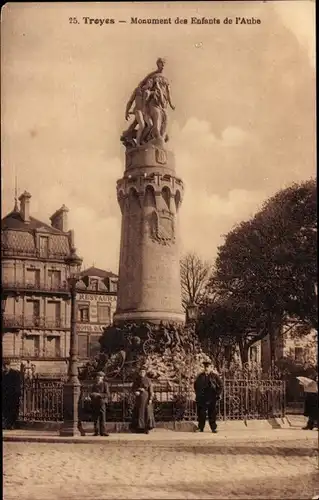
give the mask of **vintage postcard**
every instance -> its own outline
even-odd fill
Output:
[[[270,1],[6,3],[1,12],[2,219],[1,224],[2,315],[2,422],[4,441],[4,498],[29,500],[139,498],[167,499],[318,498],[319,490],[315,459],[318,422],[317,350],[317,255],[315,70],[315,2],[311,0]]]

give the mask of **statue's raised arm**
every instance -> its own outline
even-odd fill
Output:
[[[156,61],[157,69],[148,74],[138,85],[127,104],[124,118],[128,119],[130,115],[134,115],[135,119],[130,126],[122,135],[121,140],[126,147],[134,148],[148,143],[157,144],[167,142],[168,138],[166,133],[168,120],[167,111],[167,103],[173,111],[175,107],[172,102],[169,82],[163,74],[165,63],[164,58],[160,58]],[[132,106],[135,101],[134,111],[130,112]]]

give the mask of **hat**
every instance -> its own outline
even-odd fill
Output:
[[[105,373],[101,371],[100,371],[98,372],[97,372],[96,376],[103,377],[105,376]]]

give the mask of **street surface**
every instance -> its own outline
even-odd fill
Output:
[[[125,435],[112,435],[108,438],[97,438],[96,443],[59,443],[3,442],[4,500],[22,499],[28,500],[160,499],[310,499],[319,493],[318,470],[318,432],[295,429],[268,430],[267,435],[262,431],[240,431],[215,435],[207,432],[202,434],[156,431],[147,436]]]

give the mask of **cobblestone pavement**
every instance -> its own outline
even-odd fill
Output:
[[[304,438],[297,430],[296,439],[287,439],[291,432],[276,431],[276,439],[271,430],[266,441],[264,433],[259,440],[256,433],[237,438],[215,438],[219,435],[207,434],[185,439],[161,440],[153,434],[149,440],[115,442],[104,437],[105,442],[98,441],[94,444],[72,443],[37,443],[5,442],[3,446],[4,500],[22,499],[30,500],[150,499],[310,499],[319,492],[317,447],[318,432],[304,432]]]

